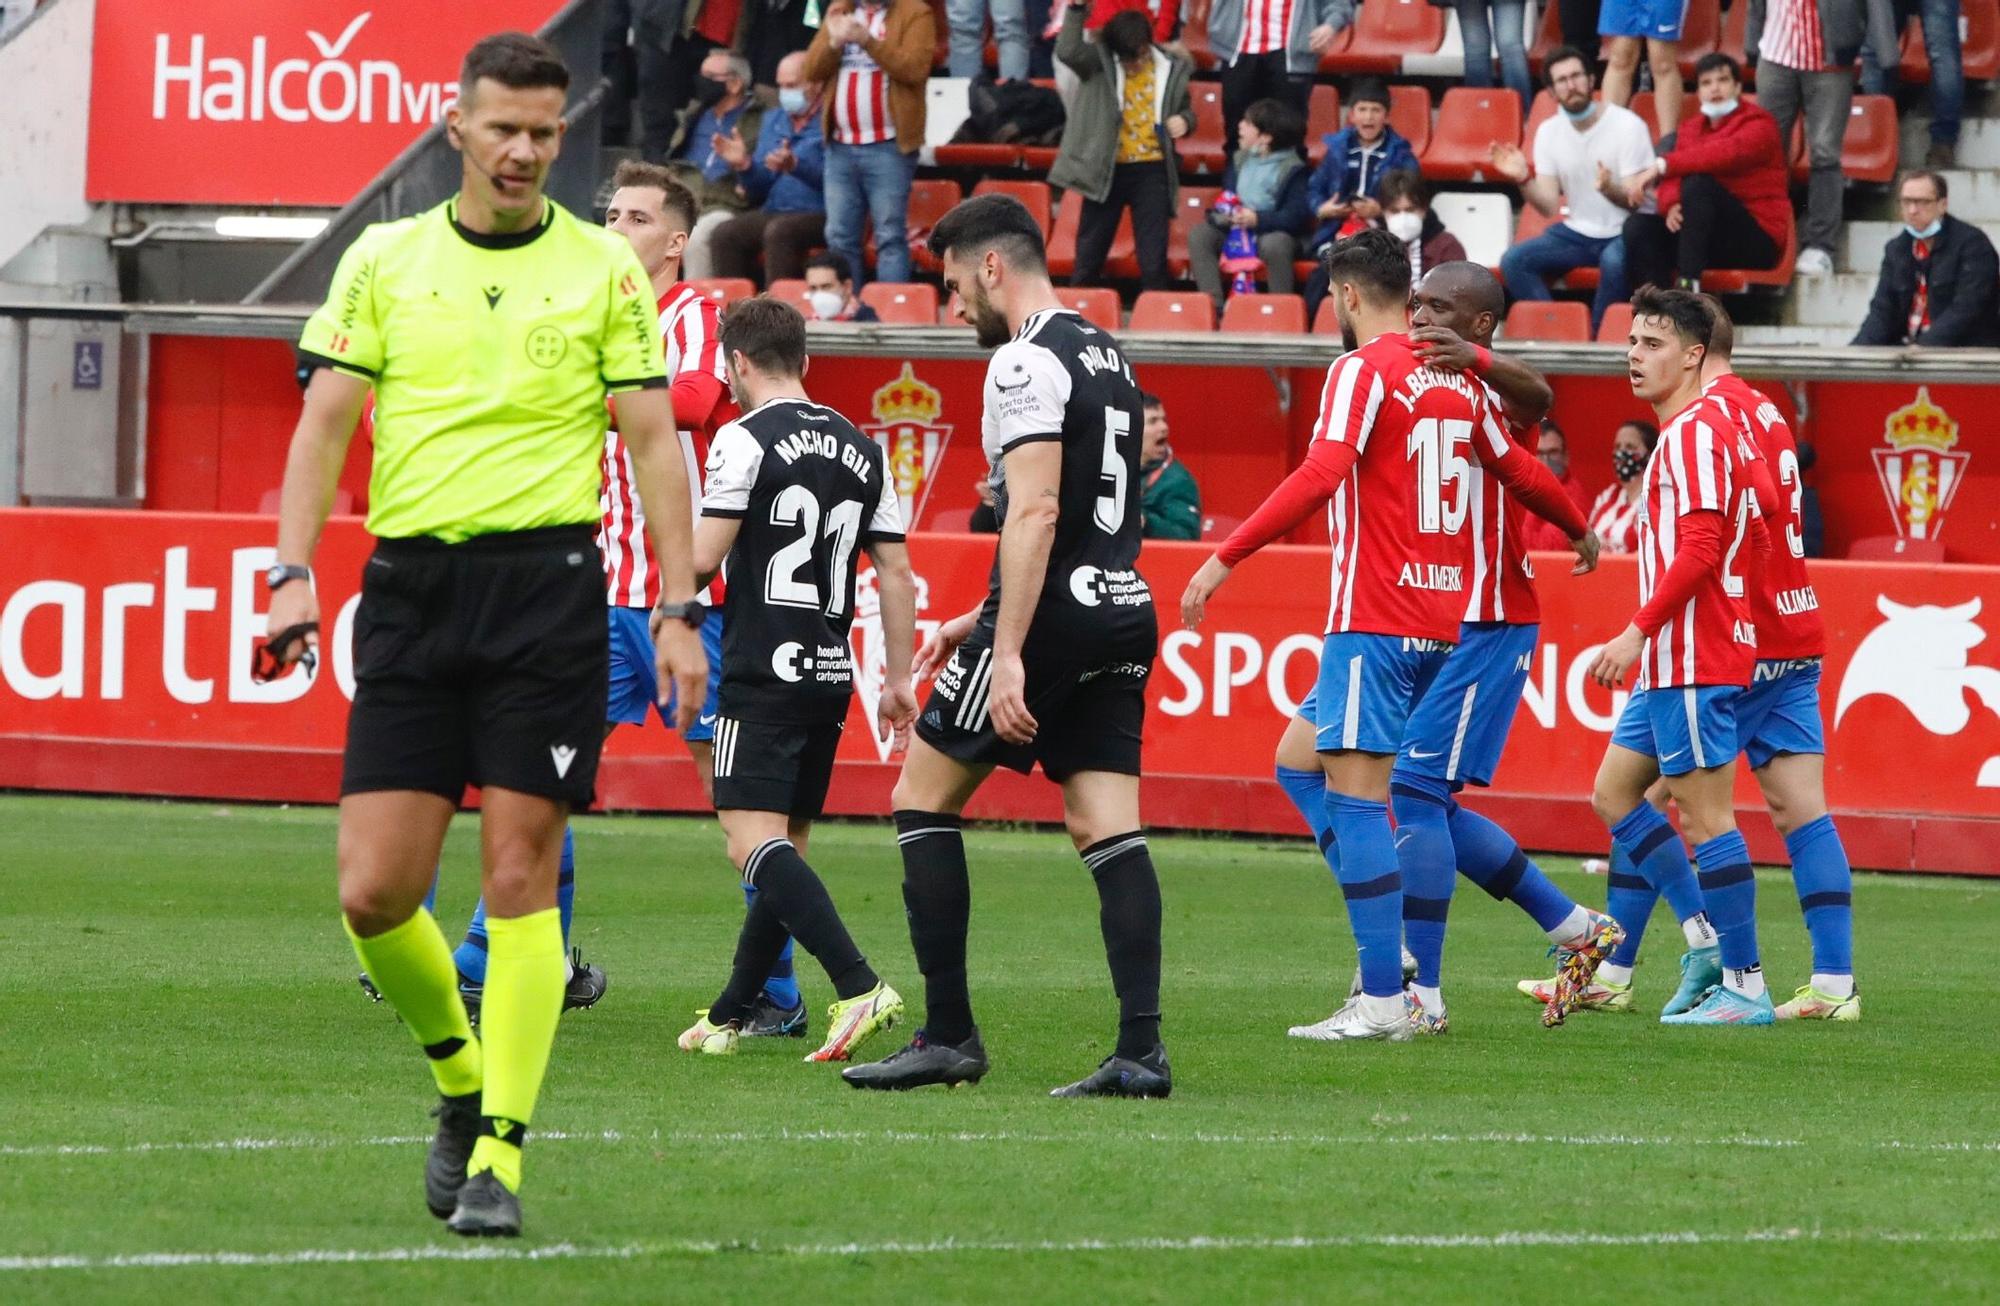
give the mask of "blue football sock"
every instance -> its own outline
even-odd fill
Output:
[[[1661,812],[1642,800],[1636,808],[1610,827],[1613,838],[1626,849],[1633,865],[1654,888],[1666,897],[1678,920],[1684,922],[1704,912],[1703,892],[1694,875],[1685,845]]]
[[[454,961],[460,976],[465,980],[477,984],[484,982],[488,957],[488,941],[485,904],[482,896],[476,905],[464,939],[454,953]]]
[[[1625,929],[1625,936],[1608,960],[1612,965],[1629,968],[1635,965],[1647,926],[1660,895],[1646,878],[1638,872],[1626,847],[1614,841],[1609,869],[1606,911]]]
[[[775,1005],[788,1009],[797,1007],[801,1000],[794,967],[794,941],[789,936],[763,987]],[[745,906],[754,902],[757,892],[756,887],[744,885]]]
[[[1726,970],[1742,970],[1760,964],[1755,924],[1755,881],[1747,846],[1739,831],[1731,830],[1696,847],[1695,856],[1700,865],[1700,888],[1712,924],[1720,937],[1721,963]]]
[[[1527,913],[1543,931],[1556,929],[1573,913],[1577,904],[1550,881],[1504,829],[1491,820],[1452,801],[1449,813],[1450,831],[1461,872],[1495,899],[1510,901]]]
[[[1852,877],[1848,858],[1831,815],[1824,815],[1787,835],[1786,844],[1791,857],[1795,885],[1811,940],[1814,974],[1852,975]]]
[[[1338,853],[1337,872],[1355,938],[1365,994],[1372,997],[1394,997],[1402,990],[1401,937],[1401,880],[1397,853],[1385,803],[1327,792],[1325,802]]]
[[[561,930],[564,946],[568,947],[570,937],[575,893],[575,853],[573,831],[566,825],[560,854],[557,896]]]
[[[441,876],[441,867],[434,870],[433,880],[424,902],[424,910],[435,917],[436,913],[436,902]]]
[[[1426,988],[1438,988],[1449,907],[1456,877],[1456,857],[1446,810],[1452,799],[1448,783],[1432,777],[1398,771],[1391,776],[1391,803],[1396,819],[1395,844],[1403,887],[1401,908],[1404,942],[1418,963],[1416,983]]]
[[[1302,771],[1280,765],[1275,768],[1276,779],[1311,831],[1322,855],[1331,861],[1329,850],[1333,841],[1333,831],[1327,811],[1324,773],[1320,770]]]

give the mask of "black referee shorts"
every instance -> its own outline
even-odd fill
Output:
[[[591,524],[483,536],[454,545],[427,538],[381,540],[366,566],[353,636],[356,687],[344,758],[342,794],[403,790],[431,792],[457,803],[467,785],[501,787],[585,807],[592,801],[606,717],[608,643],[602,566]]]

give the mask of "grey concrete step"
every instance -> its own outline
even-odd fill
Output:
[[[1859,323],[1852,325],[1824,326],[1783,325],[1772,326],[1740,325],[1735,329],[1738,345],[1752,345],[1762,347],[1838,347],[1850,343]]]
[[[2000,120],[1989,118],[1966,118],[1962,122],[1957,161],[1958,167],[1971,170],[2000,169]],[[1908,115],[1901,119],[1901,161],[1905,168],[1920,166],[1930,143],[1928,116]]]
[[[1890,221],[1848,221],[1843,227],[1841,248],[1836,251],[1836,268],[1840,271],[1873,274],[1879,271],[1885,245],[1902,230],[1902,223]]]
[[[1785,307],[1784,320],[1787,325],[1811,327],[1845,328],[1851,334],[1864,319],[1876,283],[1876,273],[1845,272],[1819,279],[1795,281]]]

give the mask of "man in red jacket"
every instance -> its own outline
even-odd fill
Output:
[[[1786,162],[1775,120],[1769,112],[1742,99],[1741,69],[1732,57],[1718,52],[1703,57],[1696,66],[1701,115],[1680,125],[1677,144],[1647,169],[1622,180],[1627,207],[1638,209],[1648,188],[1657,184],[1657,213],[1634,212],[1625,225],[1626,263],[1631,287],[1696,288],[1707,268],[1768,269],[1780,262],[1792,223]]]

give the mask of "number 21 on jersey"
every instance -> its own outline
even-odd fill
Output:
[[[832,594],[824,601],[827,616],[836,618],[844,614],[848,600],[848,564],[857,540],[864,506],[858,500],[843,500],[827,511],[822,532],[820,504],[811,491],[802,485],[787,486],[771,504],[771,524],[799,528],[800,536],[773,553],[767,566],[765,596],[772,605],[819,609],[823,602],[813,567],[815,546],[823,537],[828,545],[825,572],[831,583]]]

